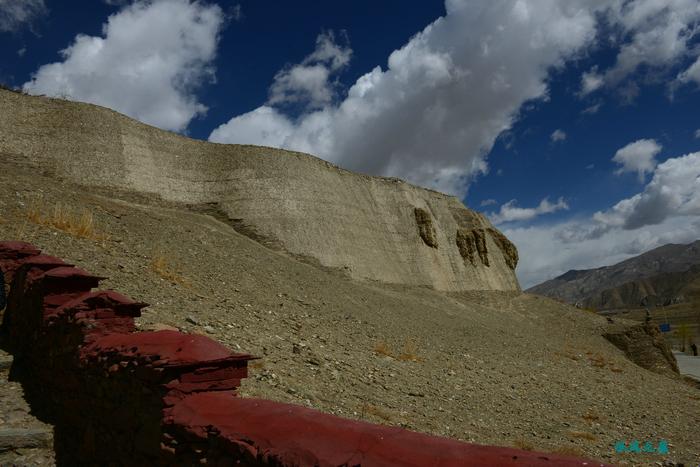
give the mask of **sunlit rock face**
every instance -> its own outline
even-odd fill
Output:
[[[457,198],[393,179],[363,175],[344,170],[310,155],[265,147],[216,144],[194,140],[151,127],[99,106],[38,97],[31,97],[0,90],[0,158],[10,163],[27,164],[77,183],[148,194],[214,215],[242,233],[267,246],[320,266],[337,269],[355,279],[410,285],[428,286],[443,291],[483,290],[520,290],[514,271],[517,262],[517,250],[485,217],[466,208]]]

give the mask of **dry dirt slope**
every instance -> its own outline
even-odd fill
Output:
[[[337,272],[320,269],[263,247],[213,218],[141,196],[82,188],[43,177],[38,171],[4,161],[0,175],[0,238],[25,240],[96,273],[110,277],[103,285],[150,303],[140,324],[165,323],[193,332],[207,333],[230,346],[263,357],[242,388],[244,394],[311,406],[329,412],[487,444],[511,445],[578,454],[620,463],[636,461],[641,466],[666,459],[699,463],[700,443],[696,430],[700,422],[700,390],[642,369],[627,361],[621,353],[600,336],[609,326],[605,319],[539,297],[511,292],[475,292],[449,295],[425,288],[392,286],[351,280]],[[56,202],[93,212],[96,228],[110,237],[100,240],[80,239],[54,228],[28,221],[27,214],[46,218]],[[642,454],[631,457],[614,455],[613,443],[619,439],[669,440],[672,454],[665,456]]]

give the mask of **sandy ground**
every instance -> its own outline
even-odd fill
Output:
[[[700,391],[678,379],[671,379],[639,368],[601,336],[609,325],[605,318],[529,294],[484,292],[445,294],[433,290],[353,281],[339,272],[318,268],[265,248],[216,219],[155,200],[128,194],[90,190],[59,183],[11,165],[0,172],[0,238],[26,240],[93,273],[110,277],[102,285],[151,304],[139,321],[142,328],[159,322],[213,337],[233,349],[261,356],[242,386],[242,394],[309,406],[331,413],[469,441],[585,456],[623,465],[654,465],[667,461],[700,464]],[[58,202],[77,212],[90,211],[102,239],[79,238],[58,229],[27,220],[32,211],[48,218]],[[616,441],[669,441],[670,454],[615,454]]]

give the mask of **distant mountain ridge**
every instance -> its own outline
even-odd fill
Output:
[[[589,270],[571,270],[560,276],[530,288],[527,292],[546,296],[574,304],[603,309],[609,309],[630,306],[640,306],[645,298],[651,304],[671,302],[682,299],[684,288],[700,279],[700,249],[700,240],[687,244],[668,244],[613,265]]]

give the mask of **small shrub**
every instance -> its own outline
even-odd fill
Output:
[[[576,431],[572,431],[568,433],[570,437],[573,438],[585,439],[591,441],[595,441],[598,439],[597,438],[594,434],[586,432]]]
[[[53,206],[49,215],[45,215],[38,198],[32,201],[27,209],[25,216],[32,223],[57,229],[75,237],[102,241],[107,240],[109,236],[97,231],[92,213],[84,208],[78,215],[66,206],[59,203]]]
[[[412,341],[405,341],[402,353],[397,357],[398,360],[402,361],[406,361],[419,362],[423,360],[417,355],[417,345]]]
[[[513,446],[516,448],[527,451],[534,451],[535,449],[534,445],[531,443],[522,438],[518,438],[513,441]]]
[[[407,340],[404,344],[402,352],[397,356],[392,352],[388,344],[383,341],[378,342],[374,347],[374,352],[378,355],[386,356],[399,361],[406,361],[419,362],[424,361],[417,354],[417,345],[412,341]]]
[[[592,422],[597,421],[601,418],[595,413],[590,411],[588,412],[581,417],[588,422]]]
[[[681,347],[681,352],[686,352],[686,346],[690,346],[693,340],[694,334],[692,328],[688,324],[684,323],[677,326],[674,332],[674,337],[680,341]]]
[[[383,341],[376,343],[374,347],[374,352],[379,355],[391,357],[393,358],[393,355],[387,343]]]
[[[159,253],[152,258],[150,269],[162,278],[174,284],[181,285],[186,287],[190,287],[190,282],[181,275],[174,267],[170,265],[170,262],[163,254]]]
[[[598,353],[586,352],[586,354],[592,366],[599,368],[607,368],[611,371],[617,373],[622,373],[624,370],[616,365],[614,362],[603,355]]]
[[[386,421],[392,421],[393,417],[391,413],[377,406],[367,403],[365,403],[360,406],[360,409],[363,419],[366,413],[382,419]]]
[[[248,368],[253,369],[261,369],[265,368],[265,364],[263,360],[254,360],[248,363]]]

